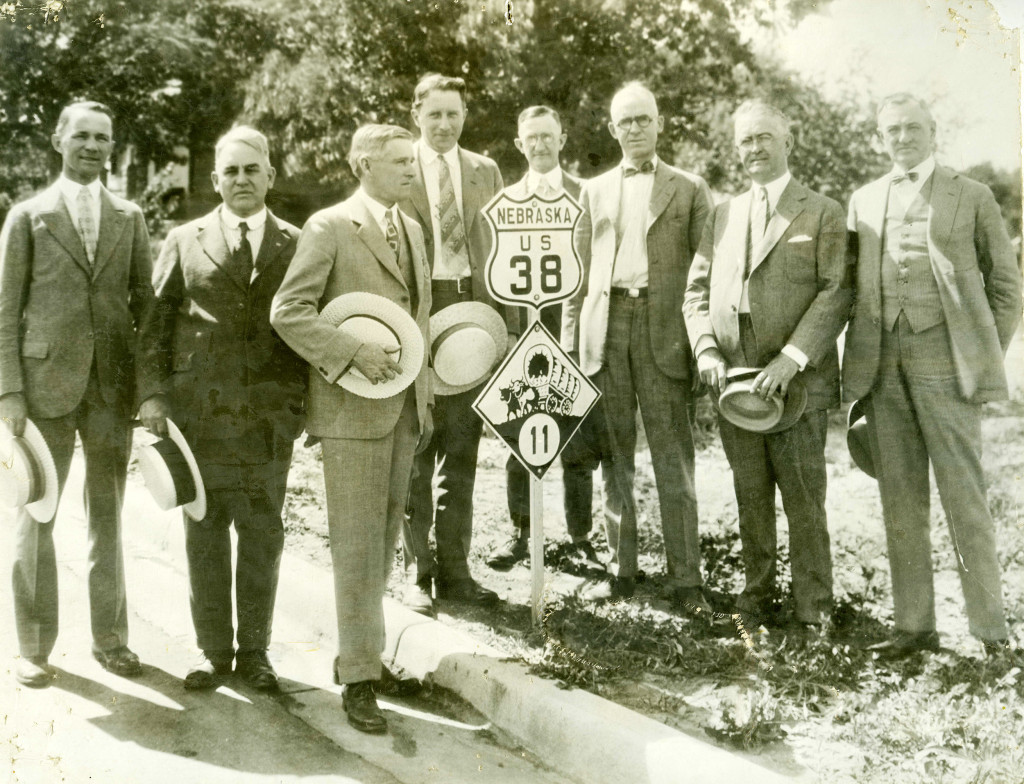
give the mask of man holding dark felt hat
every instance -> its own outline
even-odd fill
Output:
[[[214,688],[232,669],[257,689],[274,689],[278,679],[267,656],[284,535],[282,512],[294,440],[303,429],[306,365],[270,328],[270,306],[295,251],[298,229],[274,216],[264,204],[275,177],[265,136],[245,126],[232,129],[217,142],[212,180],[224,203],[212,212],[170,232],[155,266],[156,305],[143,325],[140,336],[139,417],[154,434],[168,436],[167,417],[172,417],[193,452],[206,492],[206,510],[187,503],[184,509],[191,610],[201,656],[185,677],[186,689]],[[237,531],[237,565],[232,576],[231,524]],[[234,576],[237,636],[233,621],[232,584]]]
[[[852,299],[848,276],[847,238],[841,206],[798,183],[788,171],[788,155],[794,143],[786,116],[763,101],[746,101],[734,114],[735,141],[742,164],[753,182],[751,189],[715,207],[706,224],[698,252],[690,269],[683,311],[702,381],[718,396],[736,376],[736,368],[754,368],[748,391],[767,400],[786,394],[798,379],[806,389],[807,403],[800,417],[787,428],[740,427],[720,412],[719,425],[723,445],[734,474],[746,582],[735,608],[755,626],[763,619],[775,597],[776,563],[775,487],[779,487],[789,523],[795,617],[801,624],[818,625],[829,615],[832,604],[831,551],[825,511],[827,409],[839,405],[839,370],[836,340],[847,320]]]

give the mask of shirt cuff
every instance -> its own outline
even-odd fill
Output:
[[[806,367],[809,361],[808,357],[799,349],[791,344],[786,344],[781,350],[782,353],[796,362],[800,371],[803,371]]]
[[[700,336],[697,341],[694,352],[694,357],[698,357],[705,351],[709,349],[718,349],[718,345],[714,337],[705,334]]]

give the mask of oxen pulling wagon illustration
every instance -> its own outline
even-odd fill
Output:
[[[513,379],[509,385],[500,389],[501,399],[508,407],[507,421],[512,421],[538,411],[566,416],[570,415],[575,401],[580,393],[581,383],[574,368],[560,361],[547,346],[540,344],[531,348],[524,360],[524,378]]]

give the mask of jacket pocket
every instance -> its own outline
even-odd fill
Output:
[[[49,345],[47,341],[28,340],[23,342],[21,350],[21,355],[25,357],[37,359],[43,359],[47,357]]]

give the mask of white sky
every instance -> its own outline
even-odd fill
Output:
[[[1021,163],[1021,138],[1020,29],[1000,28],[1000,12],[1003,24],[1024,25],[1024,0],[833,0],[822,12],[806,17],[794,30],[776,32],[776,40],[758,33],[756,48],[775,51],[785,64],[819,86],[828,97],[848,93],[865,103],[896,91],[909,91],[929,100],[938,124],[938,158],[955,169],[986,161],[1005,169],[1016,169]]]

